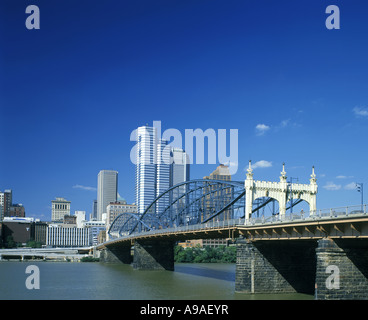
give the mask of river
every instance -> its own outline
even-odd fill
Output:
[[[295,300],[313,299],[312,295],[296,294],[262,294],[256,295],[234,293],[235,264],[189,264],[179,263],[175,264],[175,271],[136,271],[129,265],[95,263],[59,262],[10,262],[6,261],[0,263],[0,300],[44,300],[48,299],[59,300],[102,300],[219,300],[258,300],[262,299]],[[39,272],[39,289],[27,289],[26,282],[27,278],[37,276],[34,272],[25,273],[28,265],[37,265]]]

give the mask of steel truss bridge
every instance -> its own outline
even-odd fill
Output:
[[[116,217],[109,228],[108,232],[110,239],[114,239],[139,233],[159,230],[185,227],[195,225],[204,225],[210,222],[221,222],[244,218],[245,196],[244,182],[201,179],[181,183],[168,189],[155,199],[146,209],[143,214],[129,213],[123,213]]]
[[[278,201],[271,197],[264,196],[253,201],[252,208],[252,215],[248,220],[245,215],[246,197],[246,190],[244,186],[244,182],[202,179],[181,183],[166,190],[151,203],[142,214],[132,213],[124,213],[117,216],[108,229],[108,241],[101,246],[116,242],[160,236],[164,235],[176,239],[215,238],[235,238],[241,235],[251,239],[288,238],[305,236],[309,238],[321,238],[331,231],[348,230],[353,234],[361,232],[360,222],[354,223],[354,217],[361,216],[364,220],[368,219],[366,206],[348,207],[307,212],[293,210],[291,209],[303,201],[302,199],[292,199],[292,193],[288,191],[289,199],[286,209],[291,211],[286,214],[279,214],[279,208]],[[290,191],[293,185],[289,185]]]

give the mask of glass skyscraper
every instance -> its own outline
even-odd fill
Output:
[[[138,213],[143,213],[148,206],[161,194],[172,186],[178,183],[189,180],[189,163],[187,155],[182,149],[176,148],[172,148],[168,145],[168,141],[157,138],[157,129],[154,127],[143,126],[137,128],[136,171],[136,201]],[[156,207],[152,208],[151,213],[160,212],[169,202],[169,198],[164,196],[157,201]]]
[[[142,126],[137,128],[137,144],[136,175],[136,202],[138,213],[143,213],[146,207],[155,199],[156,193],[156,178],[157,134],[155,127]]]
[[[160,195],[165,191],[170,188],[170,167],[171,169],[170,160],[170,148],[168,145],[168,141],[164,140],[160,140],[157,146],[157,158],[156,175],[157,173],[156,180],[156,198]],[[161,212],[164,207],[168,205],[169,198],[168,195],[163,195],[157,202],[156,212]]]

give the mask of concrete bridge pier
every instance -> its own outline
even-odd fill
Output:
[[[330,239],[326,238],[318,241],[318,246],[316,250],[317,261],[316,276],[316,284],[317,288],[316,299],[345,299],[368,299],[368,239]]]
[[[237,241],[237,255],[236,268],[235,291],[246,293],[296,293],[294,292],[313,294],[314,292],[316,261],[315,251],[316,245],[316,241],[303,240],[291,241],[293,240],[277,241],[250,241],[243,239]]]
[[[134,251],[133,268],[137,270],[167,270],[174,271],[174,246],[175,242],[168,240],[136,240],[134,243]]]
[[[128,245],[120,245],[119,244],[112,246],[107,247],[109,248],[104,248],[100,253],[100,261],[106,263],[119,263],[130,264],[132,261],[131,248],[130,244]]]

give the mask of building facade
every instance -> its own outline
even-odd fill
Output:
[[[99,237],[101,232],[105,232],[106,228],[106,226],[105,221],[85,221],[83,224],[84,228],[88,228],[90,230],[89,233],[89,243],[94,246],[100,243],[99,241]]]
[[[106,213],[106,209],[108,204],[117,200],[118,186],[118,172],[113,170],[101,170],[98,175],[97,201],[97,220],[102,220],[103,213]]]
[[[183,149],[177,148],[172,148],[171,155],[172,165],[171,163],[170,184],[172,186],[174,186],[180,183],[191,180],[190,179],[190,167],[189,158],[187,154]]]
[[[46,245],[46,241],[47,229],[48,225],[46,222],[36,221],[34,225],[34,240],[37,242],[43,244],[41,245]]]
[[[78,228],[82,228],[84,225],[86,221],[86,212],[84,211],[75,211],[74,217],[75,215],[76,219],[76,224]]]
[[[12,205],[12,190],[4,190],[4,192],[1,192],[0,190],[0,221],[2,221],[4,217],[9,217],[11,216],[10,209]]]
[[[4,244],[7,245],[11,240],[18,244],[24,245],[34,237],[34,218],[17,218],[5,217],[2,223],[3,239]]]
[[[115,219],[117,217],[121,214],[126,213],[130,213],[137,214],[138,212],[138,208],[136,204],[129,204],[128,205],[126,201],[117,201],[109,204],[107,208],[106,231],[107,230],[108,230],[112,223]]]
[[[10,207],[9,216],[10,217],[25,217],[25,209],[23,205],[21,204],[14,204]]]
[[[49,225],[47,229],[46,240],[46,245],[49,247],[59,247],[63,248],[68,247],[79,247],[90,246],[90,228],[81,228],[71,227],[59,225]]]
[[[70,215],[70,206],[71,202],[66,200],[66,199],[57,197],[56,199],[51,201],[52,205],[52,211],[51,220],[54,221],[63,221],[65,215]]]

